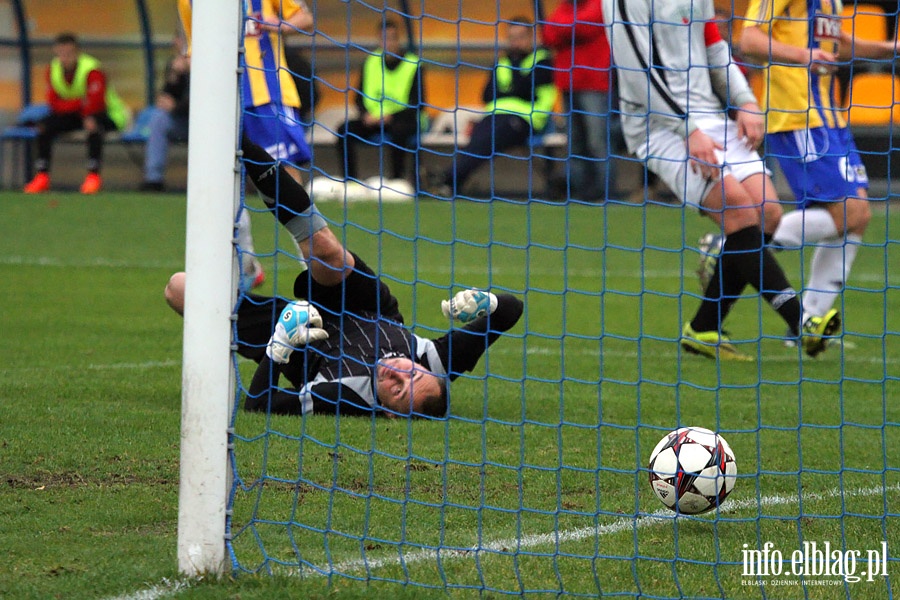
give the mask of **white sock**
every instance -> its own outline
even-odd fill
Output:
[[[819,246],[815,251],[812,260],[809,280],[803,298],[803,307],[806,313],[816,316],[822,316],[832,308],[848,277],[862,239],[860,235],[854,234],[848,234],[846,244],[839,237],[828,241],[828,245]]]
[[[249,212],[245,209],[240,211],[240,216],[238,220],[237,231],[236,235],[238,246],[242,253],[242,270],[245,275],[255,275],[259,268],[259,262],[255,255],[255,251],[251,228],[251,222]]]
[[[255,251],[251,229],[251,222],[249,212],[245,209],[240,211],[240,216],[238,220],[237,231],[237,242],[242,251],[250,253],[254,253]]]
[[[798,249],[804,244],[815,243],[838,237],[838,232],[831,214],[823,208],[810,208],[803,210],[794,210],[783,216],[779,225],[773,236],[773,243],[784,248],[793,249]]]

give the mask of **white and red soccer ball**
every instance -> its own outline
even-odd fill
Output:
[[[733,451],[723,437],[707,429],[696,427],[684,427],[668,433],[654,448],[649,461],[649,479],[655,495],[667,507],[682,514],[700,514],[720,506],[734,488],[737,474],[737,469]]]

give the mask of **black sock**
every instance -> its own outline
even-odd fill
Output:
[[[743,277],[745,282],[760,292],[764,299],[780,314],[794,334],[798,336],[802,312],[800,301],[780,265],[769,250],[761,245],[763,236],[758,226],[752,226],[729,235],[726,241],[726,249],[730,246],[734,253],[728,264],[734,264],[735,272]]]
[[[281,223],[285,224],[297,215],[309,209],[312,203],[307,191],[285,170],[282,164],[277,162],[262,148],[243,135],[242,141],[243,163],[248,175],[261,194],[268,207],[275,213]],[[279,207],[288,210],[278,210]]]
[[[721,331],[721,325],[747,284],[742,277],[735,273],[734,267],[730,263],[730,255],[724,252],[716,263],[713,276],[705,292],[704,297],[691,323],[692,329],[697,332],[712,331]]]
[[[766,300],[781,316],[788,325],[794,336],[799,336],[802,317],[802,308],[799,297],[789,282],[784,272],[772,253],[768,248],[763,248],[762,257],[763,270],[762,275],[763,286],[762,295]]]

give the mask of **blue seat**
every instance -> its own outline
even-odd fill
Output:
[[[6,127],[0,135],[5,140],[30,140],[36,138],[36,131],[34,127],[16,125],[12,126]]]
[[[50,114],[50,109],[49,105],[41,103],[42,104],[32,104],[25,107],[20,113],[17,119],[17,124],[32,125],[45,118]]]
[[[23,108],[19,114],[16,121],[16,126],[31,126],[47,117],[50,113],[50,107],[46,104],[32,104]]]
[[[7,143],[12,146],[13,158],[10,168],[12,172],[9,180],[14,180],[17,174],[24,173],[26,179],[30,179],[32,174],[30,158],[32,142],[37,138],[37,132],[34,125],[51,113],[48,104],[32,104],[24,107],[17,116],[15,124],[4,128],[0,133],[0,188],[2,186],[7,166],[4,154]]]
[[[123,143],[137,144],[138,143],[145,143],[148,139],[150,131],[150,125],[154,117],[161,109],[152,106],[144,109],[137,115],[132,126],[120,136],[120,141]]]
[[[33,104],[25,107],[21,110],[17,117],[14,125],[6,127],[0,134],[0,138],[4,140],[31,140],[36,138],[36,131],[34,125],[50,114],[50,107],[46,104]]]

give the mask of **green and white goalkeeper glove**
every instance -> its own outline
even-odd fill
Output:
[[[458,292],[452,299],[442,301],[441,305],[444,316],[450,319],[454,319],[463,323],[468,323],[480,317],[486,316],[496,310],[498,302],[497,297],[492,293],[474,289]]]

